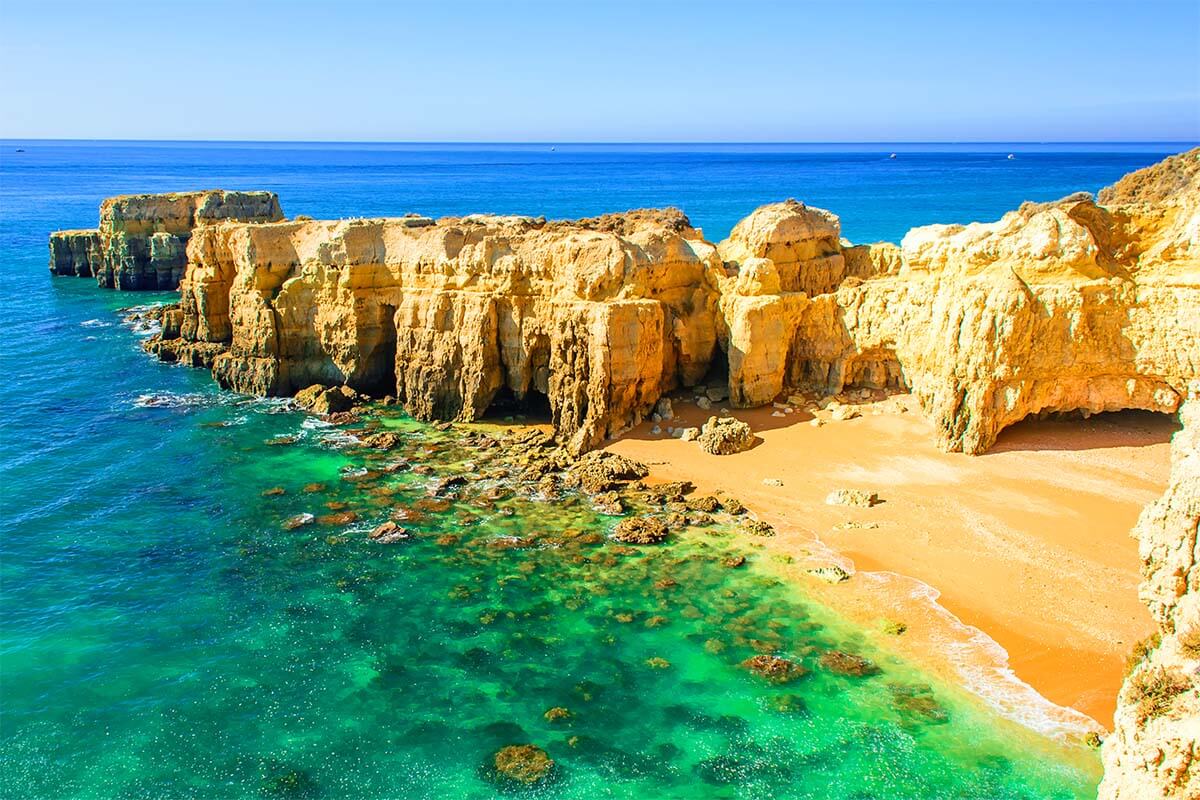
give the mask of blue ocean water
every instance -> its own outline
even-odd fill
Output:
[[[624,559],[562,545],[559,531],[607,530],[614,522],[582,507],[506,498],[495,515],[462,502],[424,515],[416,542],[388,549],[366,543],[362,532],[396,504],[417,504],[425,489],[414,475],[358,482],[366,457],[285,406],[220,393],[205,373],[151,362],[139,351],[139,333],[120,323],[119,307],[171,298],[100,291],[88,280],[50,278],[45,264],[50,230],[94,226],[100,200],[113,194],[210,188],[278,191],[285,213],[329,217],[488,212],[583,216],[634,207],[678,205],[715,241],[760,203],[791,197],[836,211],[851,241],[897,240],[914,224],[992,219],[1022,202],[1093,190],[1190,145],[740,146],[239,144],[34,142],[0,141],[0,364],[0,635],[2,642],[0,796],[30,798],[197,797],[485,797],[497,791],[480,766],[499,745],[534,741],[561,765],[545,796],[790,797],[1085,797],[1094,792],[1096,758],[1078,748],[1038,745],[959,694],[872,650],[870,642],[759,569],[723,571],[713,558],[738,543],[697,531],[672,549]],[[735,665],[763,641],[814,666],[800,689],[758,685]],[[429,427],[399,417],[384,422],[405,433],[408,456],[452,472],[467,456]],[[822,674],[815,660],[833,646],[873,653],[884,675],[857,681]],[[487,545],[500,535],[551,536],[556,547],[499,551]],[[296,513],[330,514],[341,508],[357,515],[285,532],[280,523]],[[686,593],[655,594],[662,570],[671,570]],[[566,728],[541,716],[550,706],[571,708]]]

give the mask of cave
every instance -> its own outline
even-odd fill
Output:
[[[850,357],[845,362],[842,374],[842,389],[866,389],[905,392],[910,389],[903,373],[903,369],[894,352],[889,348],[880,348],[868,350]]]
[[[696,385],[701,387],[714,386],[729,388],[729,359],[727,351],[722,344],[718,343],[713,349],[712,355],[706,372]]]
[[[1090,450],[1117,446],[1130,447],[1145,447],[1158,444],[1165,445],[1181,425],[1178,414],[1131,408],[1104,412],[1090,412],[1078,409],[1070,410],[1047,409],[1030,414],[1000,431],[988,453],[1028,450]]]
[[[378,337],[365,362],[358,388],[373,396],[381,397],[396,394],[396,351],[397,331],[395,321],[396,306],[383,304],[379,306]]]
[[[524,417],[523,421],[535,423],[547,423],[552,421],[552,408],[549,398],[544,392],[531,387],[520,397],[507,386],[502,386],[495,394],[483,415],[484,419],[502,419],[508,417]]]

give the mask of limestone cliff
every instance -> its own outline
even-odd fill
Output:
[[[53,233],[50,238],[50,270],[52,274],[95,278],[101,287],[129,290],[177,288],[187,265],[186,246],[194,229],[226,221],[259,222],[281,220],[282,215],[277,196],[268,192],[230,192],[213,190],[198,192],[118,196],[105,200],[100,207],[100,224],[97,230],[70,230]]]
[[[1195,394],[1180,409],[1181,428],[1172,441],[1172,473],[1165,495],[1145,508],[1134,530],[1143,562],[1140,596],[1149,607],[1159,627],[1159,633],[1138,648],[1119,696],[1114,731],[1103,746],[1105,776],[1098,793],[1103,800],[1148,800],[1200,798],[1200,543],[1196,532],[1200,521],[1200,397]]]
[[[830,259],[820,246],[782,248],[779,262],[758,242],[778,242],[783,219],[824,215],[794,203],[756,212],[733,231],[748,244],[721,243],[720,252],[768,253],[765,258],[743,258],[740,274],[724,281],[721,302],[728,340],[731,397],[741,406],[767,403],[786,386],[799,384],[834,393],[851,386],[910,388],[937,426],[940,446],[950,451],[984,452],[1003,428],[1032,414],[1068,411],[1092,413],[1133,407],[1173,413],[1188,380],[1200,374],[1200,189],[1197,149],[1128,177],[1103,196],[1136,201],[1102,208],[1084,194],[1045,204],[1027,204],[994,223],[928,226],[911,230],[901,244],[844,249],[845,264],[855,264],[854,272],[837,283],[846,266]],[[834,291],[812,295],[790,274],[835,285]],[[820,237],[819,221],[789,223],[793,236]],[[793,267],[796,251],[812,258],[801,273]],[[747,229],[754,219],[763,230]]]
[[[313,383],[345,384],[378,395],[393,394],[418,418],[476,420],[495,401],[529,402],[539,396],[549,405],[558,437],[577,451],[591,447],[647,416],[662,393],[700,380],[711,363],[716,340],[716,281],[724,268],[714,246],[703,241],[680,212],[667,210],[555,223],[520,217],[473,216],[435,221],[420,217],[332,222],[313,221],[209,226],[195,230],[189,248],[190,266],[181,286],[181,309],[156,349],[168,357],[210,364],[221,385],[253,394],[290,394]]]
[[[55,266],[99,262],[115,274],[144,274],[106,256],[119,229],[125,237],[189,233],[180,307],[164,314],[163,335],[149,346],[163,358],[209,367],[224,386],[256,394],[290,394],[312,383],[348,385],[375,395],[394,395],[420,418],[477,419],[491,404],[545,403],[561,440],[583,450],[641,420],[664,392],[728,373],[729,402],[737,407],[765,404],[792,387],[835,393],[852,386],[912,390],[935,425],[941,448],[975,454],[988,449],[1003,428],[1030,415],[1139,408],[1173,413],[1189,380],[1200,376],[1200,149],[1134,173],[1100,194],[1103,206],[1085,195],[1025,205],[994,222],[919,227],[897,244],[851,246],[842,240],[837,216],[792,200],[758,208],[717,245],[706,243],[679,211],[639,211],[565,223],[518,217],[407,218],[338,221],[221,221],[216,214],[129,211],[130,198],[109,201],[101,230],[52,241]],[[136,198],[139,209],[188,207],[176,196]],[[277,204],[270,195],[263,217],[277,218]],[[181,219],[175,229],[156,221]]]

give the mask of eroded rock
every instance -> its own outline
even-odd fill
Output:
[[[749,449],[754,445],[755,437],[751,428],[746,422],[732,418],[720,418],[712,415],[702,427],[698,441],[705,452],[716,455],[727,455],[742,452]]]

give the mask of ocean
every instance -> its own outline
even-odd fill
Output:
[[[461,438],[387,410],[373,423],[402,434],[398,457],[421,469],[389,472],[379,454],[357,448],[352,434],[303,415],[283,401],[246,398],[216,389],[207,372],[155,363],[139,350],[147,330],[123,322],[122,307],[170,301],[171,294],[99,291],[91,280],[49,277],[46,239],[51,230],[96,226],[98,202],[112,194],[216,188],[278,191],[285,214],[324,218],[488,212],[574,217],[648,206],[677,205],[715,242],[758,204],[793,197],[840,214],[846,239],[897,241],[911,225],[993,219],[1023,202],[1093,190],[1189,145],[455,145],[67,142],[2,140],[0,144],[0,362],[0,592],[0,796],[17,798],[480,798],[512,793],[488,769],[493,752],[508,744],[537,743],[557,762],[552,779],[531,792],[541,797],[1080,798],[1095,796],[1099,755],[1077,742],[1053,742],[996,715],[976,698],[903,662],[783,580],[727,520],[686,532],[668,546],[627,552],[597,539],[617,522],[574,495],[552,499],[514,490],[495,469],[447,502],[429,502],[428,487],[440,476],[483,471],[487,459]],[[787,686],[762,681],[739,665],[762,652],[788,655],[810,672]],[[388,546],[370,542],[364,534],[399,508],[409,509],[411,539]],[[820,666],[829,651],[861,653],[879,666],[877,674],[844,676]],[[744,569],[724,566],[731,553],[749,557]],[[284,523],[301,513],[316,519],[293,530]]]

